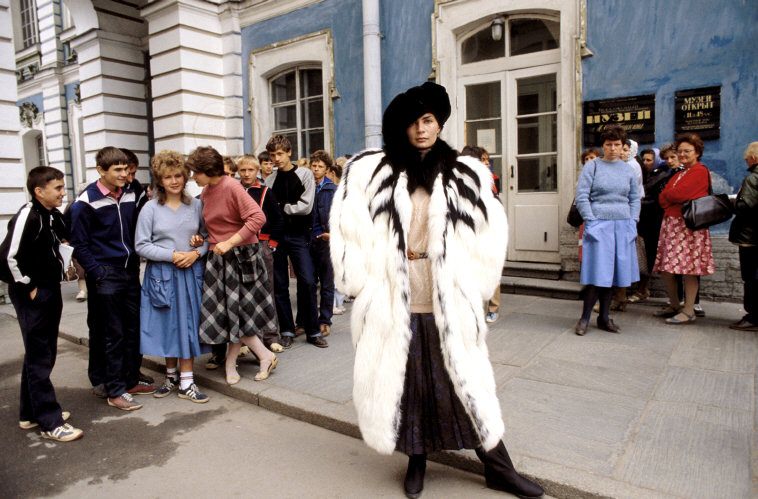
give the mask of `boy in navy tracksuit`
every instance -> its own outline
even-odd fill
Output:
[[[325,175],[332,168],[333,162],[329,154],[323,150],[317,150],[310,156],[310,165],[316,185],[316,191],[314,205],[312,212],[312,235],[310,250],[314,266],[316,282],[320,282],[320,298],[318,320],[321,333],[324,337],[329,335],[334,302],[334,273],[330,257],[329,230],[329,216],[333,198],[338,187]],[[316,299],[314,286],[312,299],[315,303]]]
[[[17,314],[25,349],[21,379],[19,427],[29,429],[39,426],[43,437],[63,442],[75,440],[82,436],[83,432],[64,422],[69,416],[58,404],[50,377],[56,359],[58,333],[62,310],[60,283],[64,273],[64,261],[60,252],[60,242],[67,239],[67,231],[59,210],[65,195],[63,173],[55,168],[43,166],[32,169],[28,174],[27,185],[32,201],[23,206],[8,224],[8,234],[0,249],[2,279],[9,283],[9,294]]]
[[[110,406],[129,411],[141,408],[141,404],[135,403],[131,395],[154,393],[155,386],[139,382],[139,306],[140,300],[139,259],[134,249],[134,236],[137,218],[136,194],[125,187],[128,173],[127,159],[123,152],[113,147],[106,147],[97,152],[96,161],[100,179],[87,187],[71,208],[73,254],[85,270],[88,290],[88,320],[90,345],[89,376],[93,387],[104,389]]]

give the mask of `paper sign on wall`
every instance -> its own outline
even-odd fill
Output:
[[[497,154],[496,131],[495,129],[480,129],[476,131],[477,142],[476,145],[485,148],[490,155]]]

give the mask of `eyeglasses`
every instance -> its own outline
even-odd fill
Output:
[[[678,151],[677,149],[677,154],[687,154],[695,152],[695,150],[693,149],[679,149]]]

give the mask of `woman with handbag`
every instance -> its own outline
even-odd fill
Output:
[[[257,236],[266,219],[264,213],[239,182],[225,174],[223,157],[213,147],[198,147],[188,157],[187,164],[199,186],[204,187],[201,197],[203,204],[203,215],[208,233],[209,254],[206,266],[200,315],[200,341],[207,344],[229,343],[225,364],[226,380],[230,386],[241,381],[235,364],[243,343],[248,346],[260,362],[260,369],[254,380],[266,380],[277,365],[277,357],[266,348],[259,337],[277,329],[276,313],[273,298],[267,286],[268,274]]]
[[[580,282],[584,285],[582,314],[575,327],[575,333],[580,336],[586,333],[594,304],[599,300],[600,304],[597,325],[600,329],[616,333],[620,329],[609,316],[613,286],[627,287],[640,279],[635,240],[637,235],[636,223],[639,218],[640,208],[639,184],[634,171],[627,163],[621,160],[622,147],[626,139],[626,131],[619,125],[610,125],[601,134],[603,157],[590,161],[582,169],[576,191],[576,204],[585,222],[582,248],[583,254],[580,277]]]
[[[696,316],[694,306],[699,287],[698,276],[714,274],[715,270],[709,229],[692,230],[686,226],[682,211],[682,207],[685,202],[709,195],[710,171],[700,162],[705,144],[697,134],[689,133],[677,137],[675,144],[682,169],[673,175],[659,196],[659,202],[664,211],[664,217],[661,228],[657,253],[653,271],[661,273],[669,300],[669,304],[655,315],[666,318],[668,324],[684,324],[694,322]],[[684,305],[680,306],[675,275],[682,275],[684,286]]]

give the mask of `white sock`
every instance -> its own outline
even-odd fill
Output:
[[[185,390],[191,386],[194,382],[193,377],[193,371],[187,372],[180,372],[180,389]]]
[[[166,377],[172,379],[175,383],[177,380],[177,367],[171,368],[166,367]]]

